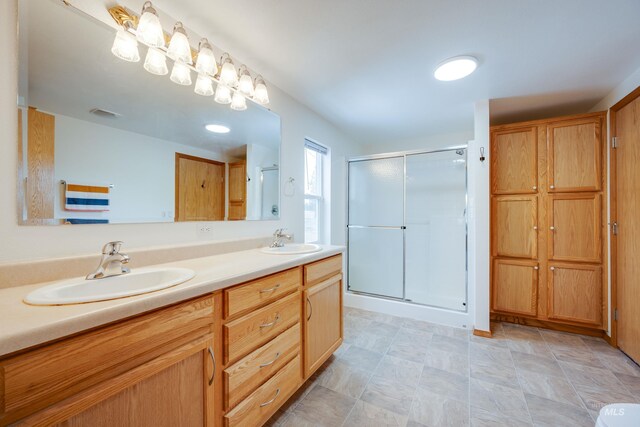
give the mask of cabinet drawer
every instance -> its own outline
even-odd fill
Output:
[[[251,353],[224,371],[225,385],[226,407],[232,407],[236,405],[266,379],[271,376],[290,360],[292,356],[299,352],[301,331],[300,324],[298,323],[260,348]]]
[[[301,300],[300,292],[296,292],[263,308],[224,325],[225,346],[225,362],[234,361],[268,341],[300,320]]]
[[[301,285],[301,267],[297,267],[289,270],[271,275],[224,291],[225,299],[225,318],[230,317],[257,307],[264,303],[273,301],[288,293],[292,292]]]
[[[299,385],[301,381],[301,360],[299,354],[268,381],[243,401],[225,416],[225,423],[226,427],[241,426],[245,427],[254,426],[260,426],[282,405]]]
[[[0,403],[0,425],[16,420],[106,380],[112,378],[143,364],[167,352],[167,344],[176,347],[211,333],[213,318],[213,298],[208,296],[160,310],[58,342],[0,362],[0,391],[4,392]]]
[[[309,286],[320,282],[334,275],[342,272],[342,255],[341,254],[315,262],[304,266],[304,274],[305,286]]]

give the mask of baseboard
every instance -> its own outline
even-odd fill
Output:
[[[473,330],[473,335],[486,338],[490,338],[492,337],[492,333],[491,331],[487,331],[476,329]]]
[[[591,336],[605,338],[606,334],[604,330],[558,323],[550,321],[541,320],[511,315],[506,315],[494,313],[491,313],[490,317],[492,321],[496,321],[519,324],[529,326],[536,327],[564,332],[568,332],[573,333]]]

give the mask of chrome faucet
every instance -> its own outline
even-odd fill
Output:
[[[131,260],[128,255],[119,252],[123,241],[114,241],[106,244],[102,250],[102,257],[99,265],[96,271],[86,276],[86,280],[100,279],[125,274],[130,272],[130,269],[124,266]]]
[[[280,228],[275,231],[273,235],[274,239],[272,243],[270,245],[271,248],[277,248],[284,247],[285,243],[284,244],[284,239],[288,240],[292,240],[293,236],[289,234],[284,234],[285,228]]]

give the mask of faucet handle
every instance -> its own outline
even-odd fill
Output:
[[[276,229],[273,235],[274,237],[278,237],[281,236],[285,229],[283,228],[278,228],[280,229]]]
[[[119,252],[123,243],[125,242],[121,241],[113,241],[106,244],[105,244],[101,252],[105,255],[113,255]]]

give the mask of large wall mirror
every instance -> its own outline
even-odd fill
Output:
[[[110,52],[117,28],[79,11],[59,0],[19,1],[19,139],[18,194],[21,224],[144,223],[152,222],[278,219],[280,206],[280,152],[281,128],[279,115],[250,101],[245,111],[235,111],[214,101],[214,97],[194,94],[194,87],[175,84],[168,77],[149,74],[140,63],[122,61]],[[147,48],[140,45],[140,54],[144,60]]]

